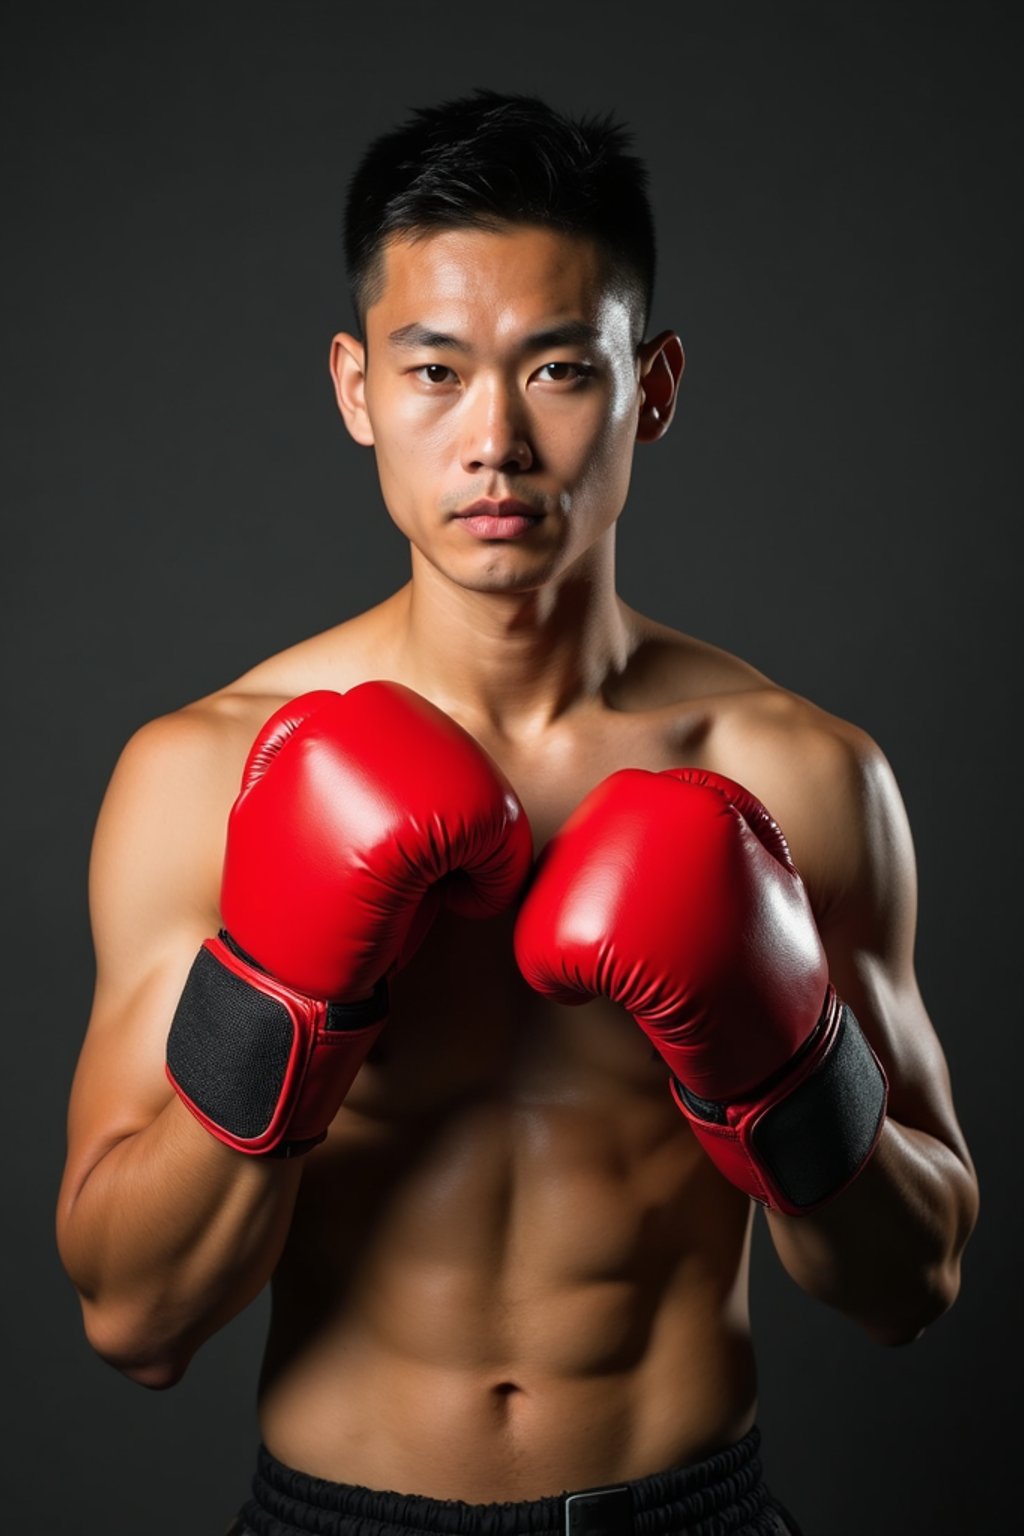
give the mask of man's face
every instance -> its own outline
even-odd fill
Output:
[[[512,226],[500,232],[453,229],[419,239],[397,238],[386,247],[383,289],[366,314],[366,352],[351,338],[343,338],[334,372],[348,370],[346,421],[358,440],[374,444],[383,495],[391,516],[422,557],[459,586],[476,591],[527,591],[564,572],[612,526],[628,491],[641,393],[629,298],[605,276],[593,242],[530,226]]]

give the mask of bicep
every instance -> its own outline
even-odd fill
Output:
[[[913,842],[906,810],[892,770],[880,750],[869,738],[862,738],[851,752],[837,810],[839,861],[830,901],[818,921],[832,981],[841,997],[849,1004],[880,1059],[889,1080],[889,1116],[904,1125],[936,1137],[966,1159],[967,1153],[954,1110],[948,1070],[942,1047],[921,994],[914,963],[917,914],[917,873]]]

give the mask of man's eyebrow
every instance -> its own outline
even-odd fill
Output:
[[[389,333],[388,340],[390,344],[401,348],[414,349],[419,348],[471,352],[472,348],[468,343],[450,334],[434,330],[424,326],[417,322],[412,322]]]
[[[583,320],[568,320],[542,329],[525,337],[520,345],[521,352],[536,352],[550,347],[591,345],[598,340],[600,333],[597,327]],[[414,321],[389,333],[388,343],[398,348],[455,351],[471,355],[474,349],[471,343],[454,335],[432,329]]]
[[[599,339],[600,332],[596,326],[581,320],[570,320],[562,323],[555,324],[525,338],[523,345],[523,351],[538,351],[549,347],[570,346],[590,346]]]

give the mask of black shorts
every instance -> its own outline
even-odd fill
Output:
[[[528,1501],[477,1504],[376,1490],[311,1477],[281,1464],[261,1446],[251,1499],[242,1509],[227,1536],[439,1536],[800,1536],[798,1524],[770,1494],[764,1483],[759,1456],[760,1435],[756,1427],[734,1445],[699,1462],[626,1482]]]

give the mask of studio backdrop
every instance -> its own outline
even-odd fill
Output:
[[[787,1281],[758,1220],[752,1290],[767,1478],[815,1536],[995,1536],[1009,1528],[1016,1448],[1013,1370],[1021,1230],[1012,1191],[1019,1068],[1016,717],[1020,376],[1019,62],[1003,6],[551,3],[349,6],[249,4],[16,7],[5,26],[5,526],[2,608],[8,729],[4,806],[7,1176],[3,1527],[55,1536],[219,1533],[245,1494],[257,1438],[254,1405],[266,1296],[206,1345],[173,1391],[149,1393],[91,1354],[52,1237],[68,1093],[93,987],[85,880],[92,827],[117,754],[139,725],[228,683],[261,659],[376,603],[408,578],[408,550],[382,506],[371,456],[346,437],[326,375],[329,337],[350,324],[339,237],[344,188],[365,143],[415,107],[482,86],[535,93],[569,112],[615,111],[649,164],[660,251],[652,330],[678,329],[689,356],[677,417],[664,442],[640,450],[619,533],[619,590],[632,607],[739,654],[776,681],[865,729],[888,755],[907,803],[920,869],[919,979],[951,1067],[957,1107],[980,1171],[983,1209],[956,1307],[910,1349],[884,1350]]]

